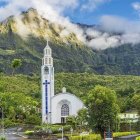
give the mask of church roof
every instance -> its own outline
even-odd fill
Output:
[[[65,95],[73,96],[74,97],[78,100],[84,104],[82,100],[75,95],[68,92],[64,92],[66,93],[59,93],[52,97],[52,99],[62,95],[62,96]]]

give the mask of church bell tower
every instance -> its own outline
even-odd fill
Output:
[[[44,49],[44,57],[42,58],[41,75],[41,82],[42,86],[41,84],[42,90],[42,123],[50,123],[50,125],[52,121],[51,120],[52,111],[51,106],[51,99],[54,95],[54,69],[53,64],[52,51],[50,47],[49,46],[48,42],[47,40],[47,44],[45,48]]]

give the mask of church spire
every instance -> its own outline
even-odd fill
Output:
[[[47,46],[49,46],[48,42],[48,38],[47,41]]]
[[[52,51],[50,45],[49,47],[49,42],[47,38],[47,43],[45,48],[44,49],[44,56],[51,56],[52,55]]]

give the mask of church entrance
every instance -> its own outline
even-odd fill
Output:
[[[61,123],[66,123],[66,119],[69,115],[69,106],[67,104],[63,104],[61,108]]]

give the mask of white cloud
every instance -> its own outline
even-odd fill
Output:
[[[97,37],[101,36],[101,32],[98,31],[93,28],[88,28],[86,31],[86,33],[88,36],[96,38]]]
[[[132,6],[135,10],[140,11],[140,2],[134,2],[136,3],[132,3]]]
[[[44,10],[48,12],[48,15],[50,15],[63,13],[64,10],[68,8],[73,9],[77,7],[78,5],[78,0],[67,0],[69,1],[63,0],[29,0],[31,1],[27,0],[4,0],[2,1],[7,3],[7,4],[1,7],[0,8],[0,20],[3,20],[9,16],[14,15],[15,15],[19,14],[22,10],[26,10],[32,7],[33,8],[38,8],[36,9],[41,10],[41,8],[46,9]],[[52,14],[51,13],[52,11]]]
[[[133,9],[137,11],[137,12],[140,17],[140,2],[136,2],[132,3],[132,5]]]
[[[140,21],[131,21],[121,17],[116,16],[112,16],[106,15],[104,16],[102,16],[100,20],[100,23],[103,29],[107,30],[105,31],[115,32],[130,33],[140,33]]]
[[[68,17],[63,17],[63,12],[68,8],[73,10],[74,9],[80,6],[83,10],[94,10],[100,5],[106,2],[108,2],[111,0],[87,0],[87,3],[84,5],[79,4],[80,0],[29,0],[19,0],[2,0],[4,1],[8,3],[8,4],[2,7],[0,7],[0,20],[4,20],[6,18],[11,15],[18,15],[21,11],[29,9],[31,7],[37,9],[40,15],[47,19],[51,22],[58,24],[60,24],[65,29],[60,32],[60,35],[62,38],[68,35],[70,34],[68,33],[74,32],[80,40],[87,44],[90,47],[98,49],[105,49],[109,47],[114,47],[127,43],[131,43],[133,44],[140,43],[140,21],[132,21],[125,19],[121,17],[106,15],[101,17],[100,22],[102,29],[106,32],[103,32],[94,28],[89,28],[84,30],[80,28],[80,27],[76,25],[71,23]],[[20,35],[24,35],[25,37],[32,31],[23,24],[18,16],[17,17],[19,18],[16,18],[19,28],[18,27],[18,32]],[[134,9],[138,11],[139,9],[138,2],[137,4],[135,3]],[[90,40],[86,42],[86,35],[90,36]],[[122,33],[117,35],[111,33],[113,32]],[[33,28],[36,28],[35,25],[33,25]]]
[[[140,34],[136,33],[134,34],[124,34],[121,36],[122,42],[122,44],[129,43],[135,44],[140,43]]]
[[[93,48],[100,49],[105,49],[110,47],[114,47],[125,44],[129,43],[134,44],[140,43],[140,21],[130,21],[124,18],[116,16],[112,16],[107,15],[103,16],[102,16],[100,20],[100,23],[102,31],[98,31],[93,28],[91,28],[86,31],[87,35],[91,37],[89,41],[87,42],[88,46]]]
[[[112,0],[87,0],[86,3],[81,6],[81,10],[91,11],[95,10],[98,6],[104,3],[111,1]]]
[[[93,39],[88,42],[87,41],[88,46],[96,49],[102,49],[100,50],[105,49],[110,47],[114,47],[119,45],[119,41],[117,37],[118,36],[109,36],[107,37],[101,36],[98,37]]]

